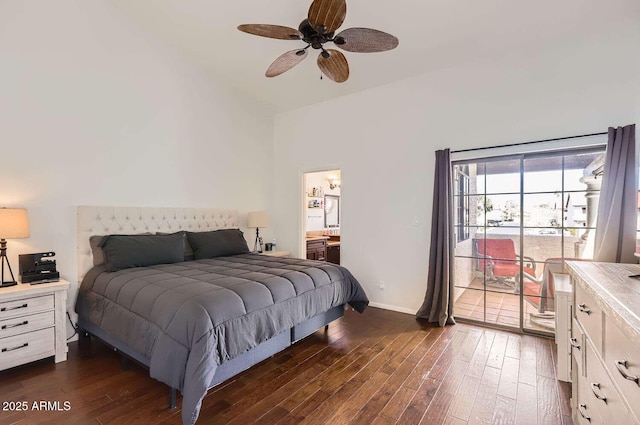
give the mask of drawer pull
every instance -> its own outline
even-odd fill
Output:
[[[0,351],[3,352],[1,353],[8,352],[16,350],[27,347],[30,344],[26,343],[25,343],[20,346],[11,348],[4,348]]]
[[[3,330],[11,328],[13,328],[26,325],[29,323],[26,319],[25,321],[24,321],[20,323],[9,325],[4,325],[0,328]]]
[[[594,395],[597,399],[603,401],[606,405],[607,401],[607,397],[598,393],[596,390],[596,389],[600,390],[600,384],[598,383],[591,383],[591,388]]]
[[[569,341],[571,346],[579,350],[580,350],[581,346],[578,342],[576,338],[572,337]]]
[[[28,306],[28,304],[26,303],[19,306],[7,308],[8,307],[4,307],[0,309],[0,312],[2,312],[14,310],[25,308],[29,307]]]
[[[628,380],[633,381],[637,384],[640,384],[640,377],[637,375],[631,375],[627,373],[628,369],[627,361],[628,360],[624,359],[620,362],[619,360],[615,362],[617,368],[619,372],[624,378]]]
[[[587,308],[586,304],[582,303],[584,304],[579,304],[578,307],[579,311],[580,311],[588,315],[592,314],[591,313],[591,310],[588,308]]]
[[[589,422],[591,422],[591,417],[587,414],[586,413],[586,408],[587,408],[586,404],[579,404],[578,409],[578,411],[582,417],[583,418]]]

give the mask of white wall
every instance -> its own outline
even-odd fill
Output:
[[[343,177],[343,230],[341,234],[341,261],[360,281],[374,304],[412,313],[420,306],[425,293],[429,247],[433,184],[434,151],[442,148],[463,149],[606,131],[607,127],[640,122],[640,67],[637,49],[640,44],[640,32],[636,24],[603,34],[594,28],[594,39],[568,39],[543,52],[522,51],[428,74],[327,102],[278,115],[275,121],[275,177],[278,218],[276,229],[281,247],[289,249],[299,248],[301,172],[339,163]],[[317,126],[319,116],[325,117],[326,125]],[[385,281],[385,291],[378,288],[380,279]]]
[[[105,1],[61,0],[52,1],[11,0],[0,3],[0,206],[28,208],[31,224],[31,239],[9,240],[9,257],[17,274],[17,254],[55,250],[61,275],[73,283],[68,306],[73,311],[76,282],[76,205],[158,206],[238,208],[241,213],[268,208],[272,178],[272,114],[253,100],[219,83],[208,74],[125,19]]]

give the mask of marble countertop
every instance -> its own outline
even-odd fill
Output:
[[[307,242],[308,241],[321,240],[328,240],[329,238],[329,236],[310,236],[306,237]]]
[[[567,270],[573,280],[577,284],[594,298],[602,309],[608,320],[612,320],[627,335],[636,339],[640,339],[640,279],[630,277],[628,276],[640,274],[640,264],[623,264],[571,261],[567,261]]]

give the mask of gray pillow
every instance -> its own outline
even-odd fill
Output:
[[[105,260],[103,251],[101,247],[103,243],[105,238],[110,235],[94,235],[89,238],[90,246],[92,253],[93,266],[96,266],[104,264]],[[140,233],[140,235],[152,235],[152,233],[146,232],[144,233]]]
[[[110,235],[104,238],[101,246],[104,253],[106,271],[114,271],[135,267],[142,267],[159,264],[168,264],[184,261],[184,236],[180,234],[174,234],[170,235]]]
[[[225,229],[216,231],[204,232],[187,232],[187,238],[194,252],[194,257],[196,260],[250,253],[242,232],[238,229]]]
[[[171,233],[157,232],[156,235],[160,235],[179,234],[183,235],[184,241],[184,261],[189,261],[194,260],[194,252],[187,238],[186,231],[178,231],[180,232]]]

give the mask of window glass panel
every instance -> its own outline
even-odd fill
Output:
[[[485,195],[472,195],[468,197],[469,213],[469,226],[485,226],[485,216],[484,211]],[[470,232],[473,233],[473,231]]]
[[[536,157],[524,160],[524,193],[539,192],[561,192],[563,188],[562,185],[562,156],[554,156]]]
[[[520,196],[517,192],[516,194],[498,195],[487,195],[484,201],[480,200],[478,205],[479,213],[479,221],[486,221],[487,227],[493,228],[487,232],[495,234],[519,234],[519,231],[503,229],[495,229],[501,227],[520,227]]]
[[[605,153],[603,152],[572,154],[564,156],[565,166],[564,190],[567,191],[590,189],[587,186],[588,183],[596,183],[594,189],[599,190],[604,164]]]
[[[527,329],[533,330],[544,333],[551,333],[555,332],[555,318],[549,314],[555,311],[554,306],[554,299],[545,297],[524,296],[524,327]]]
[[[472,245],[472,240],[470,237],[467,241],[456,243],[455,252],[455,281],[456,285],[464,286],[466,287],[475,277],[473,273],[477,267],[475,265],[476,261],[473,257],[474,249]]]
[[[559,229],[537,228],[529,228],[524,230],[525,232],[524,237],[523,256],[530,257],[535,261],[541,263],[536,265],[536,276],[541,275],[545,260],[549,258],[562,258],[562,243],[563,239]],[[552,231],[557,233],[548,233]]]
[[[469,169],[468,165],[455,166],[454,197],[454,225],[458,226],[458,230],[456,233],[456,237],[458,242],[466,240],[469,234],[468,229],[471,211],[470,210],[469,190],[470,182],[470,178],[468,174]]]
[[[553,229],[549,229],[549,234],[561,234],[559,229],[562,223],[563,211],[563,198],[561,192],[556,193],[536,194],[524,194],[523,215],[523,225],[526,227],[549,227],[558,228],[557,232]]]
[[[455,292],[456,298],[454,301],[454,309],[455,317],[461,317],[468,318],[480,321],[484,321],[484,295],[485,297],[484,291],[470,288],[456,288]]]
[[[597,216],[597,210],[599,198],[599,192],[588,192],[570,192],[565,194],[563,203],[564,215],[564,227],[573,228],[578,228],[595,227]]]
[[[519,250],[518,240],[502,236],[498,237],[497,236],[487,235],[486,239],[480,236],[474,240],[474,250],[475,254],[478,258],[476,267],[479,272],[484,272],[485,276],[484,286],[487,291],[509,293],[513,293],[517,290],[516,279],[520,269],[517,258],[517,254]]]
[[[477,172],[478,166],[475,162],[470,164],[461,164],[453,166],[453,174],[455,180],[456,175],[462,174],[468,177],[468,190],[465,192],[469,194],[474,194],[485,193],[478,187],[484,188],[484,175],[478,176]],[[454,190],[457,195],[458,190]]]
[[[485,189],[487,194],[511,193],[520,193],[520,159],[510,159],[508,160],[502,160],[487,162],[484,168],[484,174],[486,174],[486,185]]]
[[[501,301],[499,313],[496,322],[497,324],[510,327],[519,328],[520,326],[520,299],[519,295],[509,294],[504,294]]]

